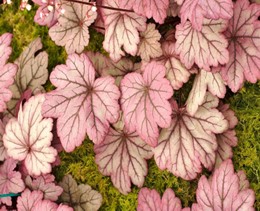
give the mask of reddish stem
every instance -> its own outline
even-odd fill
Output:
[[[85,2],[78,0],[64,0],[70,2],[71,2],[84,4],[92,6],[100,7],[101,8],[113,10],[117,11],[126,12],[135,12],[132,10],[124,9],[120,8],[116,8],[107,6],[101,5],[94,3],[89,2]]]

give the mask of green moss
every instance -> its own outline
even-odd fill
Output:
[[[234,154],[233,160],[236,170],[244,170],[250,183],[250,187],[255,191],[256,195],[256,201],[255,205],[256,209],[260,210],[260,131],[260,81],[256,84],[247,84],[242,88],[240,92],[233,96],[230,100],[231,106],[235,113],[238,118],[239,122],[236,128],[237,135],[239,140],[237,147],[233,150]]]

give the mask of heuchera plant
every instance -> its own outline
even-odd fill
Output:
[[[49,37],[58,45],[64,47],[68,55],[66,64],[60,64],[48,72],[48,55],[42,48],[41,38],[37,38],[26,47],[14,64],[7,62],[12,50],[10,46],[13,34],[7,33],[0,36],[0,192],[7,197],[0,200],[0,209],[11,208],[12,202],[9,194],[18,194],[16,210],[98,210],[102,204],[102,196],[86,184],[78,185],[71,175],[66,175],[58,185],[51,173],[53,165],[59,165],[58,151],[71,152],[82,143],[87,135],[94,144],[95,161],[101,173],[110,177],[114,186],[123,194],[131,193],[131,183],[141,188],[148,172],[147,160],[153,157],[158,167],[162,170],[166,169],[176,176],[186,180],[193,180],[201,174],[204,167],[213,173],[209,179],[201,175],[196,194],[197,202],[190,207],[182,209],[181,202],[175,195],[172,189],[166,189],[161,199],[158,191],[142,188],[139,193],[137,210],[253,210],[254,194],[243,172],[235,173],[231,159],[233,154],[231,148],[239,143],[234,129],[238,121],[228,104],[222,103],[218,98],[224,98],[228,87],[234,92],[238,91],[246,80],[253,83],[260,79],[260,5],[245,0],[100,0],[95,1],[83,0],[32,0],[39,6],[34,18],[36,23],[49,27]],[[103,48],[108,52],[105,54],[84,51],[90,40],[89,27],[92,27],[104,35]],[[183,103],[183,84],[190,84],[191,89]],[[49,78],[54,88],[46,94],[43,86]],[[28,5],[28,1],[21,1],[21,7]]]

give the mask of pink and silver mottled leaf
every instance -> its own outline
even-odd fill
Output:
[[[173,96],[173,90],[171,86],[169,81],[165,78],[165,67],[153,61],[146,65],[143,75],[136,73],[131,73],[127,74],[121,82],[121,89],[122,93],[121,102],[123,113],[124,122],[127,129],[131,132],[136,131],[145,142],[151,146],[156,146],[158,141],[159,131],[158,126],[165,128],[170,127],[171,117],[171,110],[170,103],[167,101]]]
[[[2,68],[6,63],[12,51],[12,48],[10,46],[12,38],[12,34],[10,33],[5,33],[0,36],[0,67]]]
[[[180,55],[180,58],[182,62],[187,68],[191,68],[195,62],[199,67],[208,71],[210,70],[210,65],[215,67],[221,64],[226,64],[229,59],[229,54],[227,49],[228,43],[224,36],[220,33],[226,29],[227,25],[227,21],[221,20],[214,20],[204,19],[201,32],[192,28],[192,24],[188,21],[180,24],[176,26],[176,40],[177,38],[176,47],[176,53]]]
[[[101,194],[94,190],[92,190],[90,186],[86,184],[83,184],[77,185],[76,181],[73,179],[71,175],[67,175],[65,176],[64,176],[62,181],[59,184],[63,189],[64,190],[60,198],[62,202],[68,204],[76,210],[86,210],[97,211],[101,205],[102,203],[102,198]]]
[[[249,182],[246,177],[246,175],[244,171],[241,170],[237,172],[237,175],[239,179],[239,189],[240,191],[245,190],[249,188]]]
[[[204,102],[193,116],[190,115],[185,108],[179,108],[174,101],[172,105],[173,109],[172,122],[170,127],[161,131],[158,145],[154,150],[154,157],[157,164],[160,169],[167,169],[175,175],[187,180],[194,179],[202,169],[202,165],[211,170],[215,162],[215,152],[217,148],[217,142],[215,134],[221,133],[228,129],[228,123],[224,118],[224,117],[216,108],[218,104],[218,99],[209,93],[205,96],[205,100]]]
[[[161,36],[158,30],[156,29],[155,28],[155,24],[149,23],[145,31],[140,33],[141,40],[140,41],[137,54],[138,55],[140,56],[142,60],[147,61],[149,62],[151,58],[155,58],[160,56],[162,55],[162,51],[160,42]]]
[[[125,129],[123,130],[110,128],[110,129],[104,141],[99,145],[95,145],[94,150],[96,155],[95,160],[99,167],[99,169],[104,175],[111,176],[111,179],[115,187],[119,189],[120,193],[127,194],[131,191],[131,181],[139,187],[142,187],[145,177],[148,173],[147,164],[145,159],[150,159],[153,155],[150,147],[140,138],[136,132],[129,132]]]
[[[73,211],[73,208],[72,208],[67,205],[59,204],[59,205],[56,211]]]
[[[146,18],[138,15],[132,12],[125,12],[117,11],[106,9],[101,10],[104,21],[105,27],[105,39],[103,43],[103,46],[106,51],[109,52],[111,59],[115,61],[119,61],[121,57],[125,55],[124,51],[121,48],[123,47],[126,52],[134,56],[135,56],[138,50],[138,45],[140,41],[139,35],[138,31],[144,31],[146,28]],[[102,5],[115,8],[119,8],[120,0],[108,1],[110,0],[104,0]]]
[[[57,23],[58,15],[60,14],[61,10],[60,5],[61,7],[61,1],[59,0],[33,0],[33,2],[40,6],[39,7],[34,17],[34,21],[40,25],[45,25],[49,27],[50,27]]]
[[[167,16],[170,16],[174,17],[178,16],[179,12],[181,7],[179,6],[183,3],[179,4],[174,0],[170,0],[169,3],[169,7],[167,11]]]
[[[151,190],[147,188],[142,188],[139,193],[138,196],[138,204],[137,211],[169,211],[167,210],[174,211],[190,211],[190,208],[188,208],[182,209],[182,207],[180,199],[176,197],[172,189],[169,188],[165,190],[161,200],[159,193],[155,190]]]
[[[45,51],[40,53],[35,57],[36,52],[40,51],[42,47],[41,39],[37,38],[28,45],[17,60],[14,62],[18,65],[18,70],[15,76],[15,82],[10,88],[13,94],[12,98],[10,102],[8,102],[8,113],[15,117],[15,108],[17,103],[21,98],[24,92],[29,89],[35,94],[39,92],[44,92],[43,84],[45,84],[48,78],[48,68],[47,70],[48,62],[48,55]]]
[[[40,176],[32,180],[33,179],[29,176],[26,177],[25,182],[27,187],[31,189],[29,190],[39,190],[43,192],[44,196],[43,198],[47,200],[56,201],[61,194],[63,190],[62,188],[54,184],[53,181],[47,181],[50,179],[45,177],[48,175],[44,175],[46,176]],[[51,175],[50,175],[48,176],[53,176]],[[54,181],[54,178],[53,179]]]
[[[234,172],[234,168],[231,160],[230,159],[223,162],[218,169],[214,170],[213,176],[210,181],[203,175],[200,179],[198,184],[198,188],[196,192],[197,204],[192,204],[192,210],[197,211],[211,211],[234,210],[247,210],[254,211],[253,204],[254,206],[255,197],[254,193],[251,189],[245,188],[244,190],[240,190],[239,180],[238,175]]]
[[[32,207],[32,211],[57,211],[58,205],[55,203],[49,200],[41,200],[37,202],[35,206]]]
[[[229,126],[228,130],[220,134],[218,134],[216,135],[218,144],[218,148],[216,152],[216,159],[215,168],[216,168],[224,161],[232,157],[233,156],[232,147],[236,146],[238,142],[238,140],[236,136],[236,133],[234,129],[238,122],[238,120],[235,115],[234,111],[233,111],[230,109],[228,104],[221,104],[218,108],[222,113],[224,116],[227,121],[228,119]]]
[[[245,80],[254,83],[260,79],[260,21],[257,19],[260,15],[260,4],[250,4],[248,0],[239,0],[235,3],[234,10],[234,15],[230,21],[229,20],[228,28],[225,34],[229,41],[228,51],[229,49],[230,58],[228,62],[222,69],[222,77],[226,80],[228,85],[233,92],[237,92],[242,86]]]
[[[188,18],[191,22],[193,28],[199,31],[201,31],[203,23],[203,22],[205,18],[215,20],[222,19],[229,20],[233,15],[233,5],[232,0],[185,0],[181,8],[180,13],[181,19],[183,23],[187,21]]]
[[[69,55],[65,65],[58,65],[51,74],[50,79],[53,85],[57,87],[57,89],[46,94],[46,99],[43,105],[43,115],[49,117],[58,118],[57,123],[57,131],[64,149],[68,152],[73,151],[75,147],[81,144],[85,137],[86,133],[94,143],[102,143],[109,128],[109,123],[113,123],[116,122],[119,116],[119,108],[118,101],[120,94],[118,87],[114,83],[114,79],[109,76],[99,78],[95,81],[95,71],[91,62],[85,54],[78,55],[74,54]]]
[[[24,183],[21,177],[21,173],[13,170],[16,168],[17,162],[11,158],[7,158],[4,162],[0,167],[0,193],[3,194],[14,193],[18,193],[23,191],[25,187]],[[10,206],[11,204],[11,197],[5,197],[7,198],[2,198],[0,199],[0,203],[2,202]]]
[[[97,16],[97,13],[91,9],[93,7],[88,5],[66,1],[61,7],[65,12],[60,14],[58,18],[58,23],[49,29],[49,34],[51,38],[56,44],[61,46],[65,46],[66,51],[68,54],[75,53],[81,53],[84,49],[84,47],[88,45],[89,41],[89,32],[88,27],[93,23]],[[89,0],[83,0],[87,2]]]
[[[159,63],[163,64],[166,68],[166,77],[170,82],[174,90],[177,90],[183,86],[183,84],[187,82],[190,76],[191,72],[194,72],[194,69],[190,70],[189,70],[180,62],[179,58],[175,52],[175,46],[173,43],[169,44],[169,41],[165,41],[162,45],[163,52],[163,56],[160,57],[156,59]]]
[[[0,118],[0,161],[4,161],[7,156],[6,154],[6,150],[3,143],[3,136],[5,132],[5,125]]]
[[[148,18],[152,18],[157,22],[161,24],[164,23],[164,19],[166,18],[167,14],[167,10],[169,6],[169,0],[163,0],[159,1],[155,0],[121,0],[120,3],[120,7],[127,8],[133,8],[134,12],[138,14],[144,16]]]
[[[57,152],[51,145],[52,135],[51,131],[53,126],[52,119],[48,118],[43,119],[41,114],[41,110],[44,99],[44,95],[41,94],[30,98],[19,111],[17,120],[16,118],[10,119],[6,126],[5,133],[3,137],[4,146],[6,147],[8,156],[20,161],[24,161],[27,169],[30,175],[37,175],[49,173],[51,172],[51,167],[50,163],[54,162]]]
[[[37,203],[42,201],[43,195],[41,191],[32,191],[32,193],[29,189],[25,189],[21,195],[21,196],[18,197],[17,202],[17,209],[20,211],[28,211],[33,210],[33,209],[37,204]]]
[[[206,94],[207,89],[211,94],[220,98],[224,98],[224,97],[226,93],[226,87],[224,82],[219,72],[215,73],[208,72],[202,69],[196,76],[193,85],[192,89],[189,94],[188,98],[186,102],[187,110],[188,111],[190,115],[194,115],[199,107],[203,102]]]

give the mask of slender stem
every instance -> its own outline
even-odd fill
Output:
[[[132,10],[124,9],[120,8],[116,8],[102,5],[97,4],[89,2],[86,2],[78,0],[64,0],[70,2],[71,2],[84,4],[92,6],[100,7],[101,8],[113,10],[117,11],[126,12],[135,12]]]
[[[90,27],[102,30],[105,30],[105,28],[103,27],[93,25]]]

